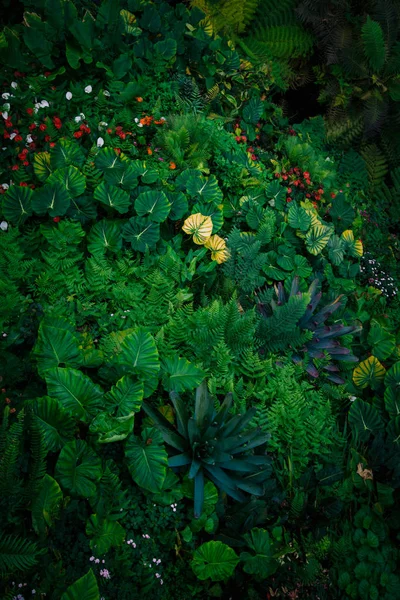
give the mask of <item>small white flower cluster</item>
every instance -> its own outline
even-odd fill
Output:
[[[34,109],[35,115],[39,110],[40,108],[44,108],[49,107],[49,104],[47,100],[42,100],[39,102],[38,103],[36,98],[35,101]]]
[[[131,539],[126,542],[129,546],[130,545],[134,548],[136,548],[136,543],[132,540],[134,539]]]
[[[363,261],[360,270],[364,277],[368,277],[368,283],[381,291],[383,295],[389,298],[397,295],[398,289],[395,284],[394,278],[387,275],[381,268],[378,262],[370,253],[366,253],[363,258]]]
[[[177,508],[177,503],[174,503],[169,506],[172,508],[173,512],[176,512]]]
[[[151,539],[150,536],[151,535],[146,534],[142,534],[142,537],[145,539]]]
[[[13,581],[12,584],[13,586],[17,585],[17,586],[19,589],[24,588],[26,588],[28,584],[26,583],[21,583],[17,584]],[[25,600],[25,597],[21,594],[20,593],[15,596],[14,595],[12,600]],[[36,594],[36,590],[32,588],[31,592],[32,596]]]
[[[95,564],[100,564],[100,562],[103,564],[105,564],[105,560],[104,559],[102,560],[99,559],[94,556],[91,556],[89,560]]]
[[[142,563],[145,565],[143,566],[147,566],[150,568],[152,568],[154,564],[154,566],[158,566],[162,563],[161,559],[153,558],[152,561],[152,563],[149,563],[146,565],[146,563]],[[161,585],[163,585],[164,582],[163,581],[160,573],[156,572],[155,575],[156,578],[159,579]]]
[[[74,121],[77,123],[78,123],[85,119],[85,117],[84,113],[80,113],[78,116],[74,117]]]

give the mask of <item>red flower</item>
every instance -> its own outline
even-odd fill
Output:
[[[5,126],[8,128],[10,128],[14,125],[13,124],[10,119],[8,119],[5,122]]]
[[[307,193],[306,196],[307,198],[311,198],[311,194],[309,193]]]
[[[42,132],[46,130],[47,128],[47,126],[43,123],[41,124],[40,124],[39,128]]]
[[[51,136],[50,135],[46,135],[44,139],[45,139],[46,142],[49,142],[51,140]]]
[[[292,192],[292,188],[290,187],[289,188],[288,186],[287,191],[289,194]]]
[[[18,165],[14,165],[10,168],[14,171],[15,171],[19,170],[19,166]]]
[[[35,130],[37,126],[36,125],[35,123],[31,123],[29,126],[29,130],[31,131]]]
[[[91,130],[88,126],[85,131],[86,134],[90,134],[91,132]]]
[[[123,132],[122,131],[119,135],[120,139],[125,140],[126,138],[126,134]]]
[[[309,172],[305,171],[304,170],[303,176],[305,179],[309,179],[310,177],[310,176]]]
[[[284,174],[282,175],[282,179],[286,181],[288,179],[288,175]]]
[[[336,194],[334,193],[332,193],[330,194],[332,199],[334,199],[336,196]]]
[[[318,188],[318,194],[323,195],[324,191],[321,187],[319,190]]]
[[[281,174],[279,173],[275,173],[275,178],[279,179],[281,176]]]
[[[252,154],[251,157],[253,161],[257,160],[257,158],[255,154]]]
[[[318,194],[314,194],[316,195],[314,197],[316,201],[319,201],[321,198],[322,197]]]
[[[241,136],[236,136],[235,139],[238,143],[241,142]]]
[[[26,111],[28,115],[32,115],[33,113],[33,108],[27,108]]]
[[[55,147],[56,143],[55,145],[55,142],[50,142],[50,144],[49,144],[51,148]]]
[[[122,132],[123,128],[122,126],[117,126],[116,128],[116,132],[118,133]]]
[[[23,164],[25,166],[29,166],[30,163],[28,161],[24,161]]]
[[[53,218],[53,221],[57,223],[60,221],[60,217],[58,216],[57,216]]]
[[[108,128],[107,131],[108,134],[112,134],[112,129],[110,128]]]
[[[31,150],[35,150],[36,148],[36,144],[33,142],[32,141],[29,145],[29,147]]]
[[[9,139],[10,137],[10,135],[8,131],[4,131],[3,135],[4,139]]]
[[[23,139],[21,135],[15,135],[17,136],[13,139],[17,142],[23,141],[21,140]]]
[[[25,182],[20,182],[19,186],[20,185],[22,187],[28,187],[28,184]]]
[[[62,123],[59,117],[54,117],[53,119],[53,123],[56,128],[59,129],[62,127]]]
[[[310,185],[311,184],[311,180],[307,178],[305,181],[307,185]]]
[[[289,203],[293,200],[292,199],[291,197],[287,197],[286,200],[287,203]]]
[[[73,134],[76,139],[79,139],[81,136],[82,138],[83,132],[81,131],[77,131]]]
[[[50,71],[46,71],[45,73],[44,71],[44,76],[47,77],[51,75],[51,72]]]

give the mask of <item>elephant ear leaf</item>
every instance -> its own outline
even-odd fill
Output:
[[[38,372],[43,377],[47,370],[62,365],[69,367],[76,367],[81,365],[82,359],[79,347],[79,342],[67,324],[57,323],[57,327],[50,325],[47,321],[42,321],[39,330],[38,338],[34,348],[34,354],[38,362]]]
[[[274,557],[275,548],[270,537],[269,532],[263,529],[253,528],[248,535],[247,533],[244,537],[248,546],[253,552],[244,552],[240,554],[240,558],[244,565],[243,570],[247,573],[255,575],[261,575],[264,577],[268,577],[275,573],[279,565],[278,561]]]
[[[132,217],[124,227],[123,232],[123,237],[131,243],[133,249],[137,251],[144,252],[149,248],[153,248],[160,238],[160,225],[147,218],[136,217]]]
[[[163,384],[165,389],[170,392],[172,391],[179,392],[196,388],[202,382],[205,377],[206,373],[188,361],[184,358],[180,358],[176,355],[172,358],[168,358],[164,360],[163,367],[164,374],[163,377]]]
[[[316,225],[311,228],[306,235],[306,243],[307,249],[311,254],[316,255],[320,254],[327,244],[333,232],[331,227],[323,225]]]
[[[171,209],[171,204],[168,200],[167,196],[160,190],[153,190],[140,193],[135,201],[135,207],[136,211],[139,216],[147,216],[152,221],[158,223],[165,221]]]
[[[45,535],[47,527],[52,527],[60,512],[63,496],[60,486],[51,476],[46,474],[41,481],[39,489],[32,503],[32,522],[35,532],[39,535]]]
[[[100,443],[110,443],[123,440],[132,432],[134,424],[134,417],[135,413],[131,413],[125,416],[114,417],[105,412],[98,413],[90,425],[90,432],[99,434],[98,441]]]
[[[59,181],[52,184],[47,184],[34,193],[32,200],[32,209],[39,215],[44,215],[48,213],[51,217],[65,215],[70,205],[71,198],[64,186]]]
[[[311,218],[305,210],[305,209],[300,206],[296,203],[294,203],[289,207],[288,220],[290,226],[295,229],[299,229],[302,231],[307,231],[311,224]]]
[[[102,408],[103,400],[103,390],[86,375],[80,371],[75,369],[61,368],[55,368],[46,372],[46,380],[49,394],[60,402],[69,414],[85,422],[90,421],[90,418],[96,415],[97,411]]]
[[[74,198],[81,195],[85,191],[86,185],[86,180],[84,176],[77,168],[73,166],[68,167],[60,168],[55,171],[48,179],[48,183],[53,183],[60,182],[71,196]]]
[[[91,549],[102,555],[108,552],[110,548],[120,546],[123,542],[125,535],[125,530],[117,521],[105,519],[94,513],[87,521],[86,532],[88,536],[92,537],[90,544]]]
[[[357,387],[364,388],[370,385],[375,388],[381,383],[384,377],[386,370],[385,368],[375,356],[370,356],[356,367],[353,372],[353,381]]]
[[[104,397],[107,407],[110,412],[117,409],[116,416],[125,416],[132,412],[139,412],[141,408],[144,395],[144,389],[143,382],[134,380],[130,377],[124,375],[112,388]]]
[[[64,446],[60,453],[55,470],[55,476],[62,486],[68,490],[73,495],[88,498],[96,493],[96,483],[100,480],[102,473],[101,460],[84,440],[74,440]]]
[[[142,440],[133,435],[129,438],[125,449],[125,453],[129,470],[135,482],[142,488],[154,493],[160,492],[162,488],[166,475],[168,460],[168,456],[163,443],[163,438],[160,432],[154,428],[145,428],[142,432]]]
[[[368,341],[370,345],[371,343],[373,353],[378,359],[383,360],[387,359],[394,351],[396,347],[396,337],[374,320],[371,324],[371,328],[368,337]]]
[[[232,575],[239,561],[239,557],[231,547],[219,541],[209,541],[198,547],[194,553],[191,565],[194,572],[198,579],[203,580],[210,579],[213,581],[220,581],[226,579]]]
[[[126,336],[122,344],[122,350],[119,359],[120,363],[127,366],[132,374],[136,374],[142,377],[151,377],[159,372],[160,366],[157,347],[153,337],[143,328],[138,328],[136,331]]]
[[[99,186],[97,186],[94,192],[94,198],[100,202],[114,209],[121,214],[128,212],[130,205],[130,197],[128,193],[121,189],[115,186],[109,185],[103,181]]]
[[[3,207],[3,213],[5,218],[11,222],[17,224],[23,223],[28,217],[32,215],[32,200],[33,192],[30,188],[13,185],[7,192],[4,198]]]
[[[96,578],[91,569],[90,569],[87,574],[80,578],[75,583],[68,587],[65,593],[62,595],[61,600],[100,600],[100,596],[97,582]]]
[[[33,411],[38,425],[42,433],[48,452],[54,452],[60,450],[64,445],[73,439],[75,430],[75,419],[66,411],[61,402],[54,398],[47,396],[35,399],[32,403]]]
[[[88,250],[93,254],[104,254],[106,251],[117,252],[121,249],[122,245],[121,226],[117,223],[104,219],[101,221],[96,223],[91,229],[88,238]]]
[[[367,442],[371,434],[376,434],[385,427],[378,411],[375,407],[360,399],[356,399],[352,404],[349,413],[349,423],[360,442]]]

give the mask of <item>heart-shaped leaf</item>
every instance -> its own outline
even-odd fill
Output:
[[[163,192],[158,190],[153,190],[139,194],[135,201],[135,208],[138,215],[143,216],[147,215],[151,221],[158,223],[165,221],[171,209],[171,205]]]
[[[135,482],[141,487],[151,492],[155,493],[160,492],[165,478],[168,461],[168,456],[163,443],[163,438],[160,432],[154,428],[145,428],[140,439],[133,435],[129,439],[126,445],[125,453],[129,470]]]
[[[84,440],[74,440],[64,446],[60,453],[55,469],[55,477],[71,494],[87,498],[96,493],[96,483],[102,476],[101,460]]]
[[[94,198],[100,202],[116,210],[121,214],[128,212],[130,205],[130,197],[128,193],[121,189],[115,186],[110,185],[104,182],[103,182],[98,186],[97,186],[94,192]]]
[[[155,223],[146,218],[138,217],[132,217],[124,227],[123,232],[123,238],[130,242],[134,250],[144,252],[149,248],[153,248],[160,238],[160,227],[158,223]]]
[[[198,579],[203,580],[210,579],[213,581],[220,581],[226,579],[232,575],[239,561],[239,557],[231,547],[219,541],[210,541],[203,544],[195,550],[191,564],[193,570]]]
[[[37,190],[32,197],[32,207],[35,212],[40,215],[44,215],[47,213],[51,216],[61,216],[65,214],[70,206],[71,198],[64,186],[59,182],[48,184]]]

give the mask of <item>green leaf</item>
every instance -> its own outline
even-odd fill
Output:
[[[221,189],[219,187],[216,177],[213,175],[207,178],[201,175],[196,177],[190,176],[186,184],[187,190],[190,196],[194,197],[196,196],[202,199],[203,202],[207,203],[212,202],[218,205],[222,203],[223,198]]]
[[[70,166],[81,167],[85,161],[85,156],[81,149],[77,144],[67,140],[61,139],[52,150],[50,156],[50,161],[52,169],[58,169]],[[45,179],[47,179],[47,173]]]
[[[255,125],[260,119],[264,109],[264,105],[262,100],[258,98],[252,97],[245,105],[243,111],[243,118],[245,122],[251,124]]]
[[[53,45],[43,34],[38,31],[32,22],[29,27],[23,27],[23,38],[26,45],[38,60],[48,69],[54,68],[54,64],[51,58],[53,53]],[[39,16],[36,20],[40,21]]]
[[[4,197],[3,206],[3,213],[5,218],[11,222],[17,224],[23,223],[28,217],[32,215],[32,208],[31,204],[33,192],[30,188],[13,185],[7,191]]]
[[[166,39],[156,43],[153,47],[155,52],[158,57],[162,58],[167,61],[174,57],[176,53],[177,49],[177,44],[176,40],[171,38]]]
[[[157,347],[153,337],[143,328],[139,328],[134,332],[127,335],[122,343],[121,352],[118,358],[119,363],[127,366],[130,372],[146,378],[151,377],[159,372],[160,366]]]
[[[376,434],[384,428],[384,425],[378,411],[375,407],[360,399],[356,399],[352,404],[350,409],[348,418],[352,429],[356,432],[358,439],[362,442],[366,442],[369,438],[371,434]]]
[[[5,535],[4,533],[0,533],[0,572],[4,575],[18,571],[23,571],[25,572],[35,565],[38,561],[38,557],[41,553],[38,548],[36,543],[27,540],[26,537],[21,537],[14,535]]]
[[[332,206],[329,213],[335,224],[335,229],[341,233],[348,227],[352,224],[355,217],[355,212],[350,203],[346,201],[346,199],[343,193],[338,193],[332,201]]]
[[[99,555],[102,555],[108,552],[111,548],[121,546],[125,537],[125,530],[117,521],[105,519],[96,514],[90,516],[87,522],[86,529],[86,534],[91,538],[90,545],[91,549]]]
[[[384,65],[386,56],[386,47],[382,29],[379,23],[371,19],[368,14],[365,24],[362,26],[361,35],[363,43],[364,51],[371,69],[376,73],[380,71]]]
[[[143,382],[133,380],[131,377],[123,376],[104,397],[107,409],[110,412],[116,409],[116,416],[124,416],[128,415],[132,412],[139,412],[141,408],[144,393]]]
[[[300,255],[296,255],[293,260],[294,264],[293,272],[293,276],[297,276],[305,279],[309,277],[312,273],[312,269],[309,264],[306,258]]]
[[[32,505],[32,524],[35,531],[38,535],[44,535],[46,532],[46,527],[52,527],[55,521],[58,517],[63,499],[63,495],[60,487],[56,480],[49,475],[45,474],[40,484],[38,491],[33,500]]]
[[[254,575],[261,576],[264,580],[275,573],[278,568],[279,564],[274,555],[275,550],[273,541],[270,537],[269,532],[263,529],[257,528],[253,528],[250,532],[244,536],[247,546],[254,552],[241,552],[240,559],[244,564],[243,570],[247,573]]]
[[[151,191],[140,193],[135,201],[135,209],[139,216],[143,216],[147,215],[151,221],[158,223],[165,221],[171,209],[171,205],[163,192],[158,190],[151,190]]]
[[[131,164],[133,169],[133,173],[135,173],[135,177],[141,177],[142,183],[147,184],[155,183],[159,177],[158,171],[153,167],[147,166],[146,161],[134,160]]]
[[[219,581],[227,579],[232,575],[239,560],[239,558],[232,548],[225,544],[219,541],[210,541],[203,544],[195,550],[191,564],[193,570],[198,579],[203,580],[210,579],[213,581]]]
[[[48,183],[54,183],[58,182],[62,183],[65,189],[66,189],[70,196],[75,197],[80,196],[85,190],[86,184],[86,180],[84,176],[77,168],[73,166],[68,167],[60,168],[55,171],[48,179]]]
[[[390,332],[375,321],[372,321],[370,331],[368,337],[368,342],[371,346],[373,355],[380,360],[385,360],[393,353],[396,347],[396,338]]]
[[[34,348],[34,354],[37,360],[39,373],[42,377],[48,369],[62,365],[69,367],[79,367],[82,361],[78,340],[68,328],[63,329],[49,325],[43,320],[39,328],[38,338]]]
[[[202,370],[191,363],[184,358],[180,358],[176,355],[172,358],[166,358],[163,363],[163,378],[162,380],[164,388],[168,391],[172,391],[179,392],[196,388],[204,380],[206,373]]]
[[[397,418],[400,414],[400,388],[398,389],[391,387],[386,387],[384,395],[385,407],[391,418]]]
[[[353,380],[355,385],[359,387],[364,388],[370,385],[374,388],[381,383],[384,377],[386,370],[376,357],[370,356],[356,367],[353,372]]]
[[[118,154],[111,148],[102,148],[99,152],[95,159],[95,166],[103,172],[106,177],[108,173],[117,171],[119,173],[123,172],[125,168]]]
[[[55,469],[55,476],[64,488],[66,488],[71,494],[87,498],[96,493],[96,483],[100,480],[102,473],[101,460],[87,444],[84,440],[75,440],[65,445],[61,451]]]
[[[60,450],[66,443],[73,439],[75,428],[75,421],[68,413],[57,399],[46,396],[44,397],[35,399],[32,403],[33,412],[36,416],[36,421],[42,433],[48,452],[54,452]]]
[[[156,428],[145,428],[142,432],[141,440],[133,435],[129,438],[125,449],[125,453],[129,470],[135,482],[142,488],[154,493],[161,491],[166,474],[168,459],[167,453],[163,444],[163,439],[161,434]]]
[[[113,61],[112,69],[116,78],[118,79],[122,79],[132,67],[132,61],[129,54],[121,54],[118,58]]]
[[[32,198],[32,207],[35,212],[40,215],[45,215],[47,212],[51,217],[65,215],[70,205],[71,199],[67,191],[60,182],[46,185],[35,192]]]
[[[62,595],[61,600],[100,600],[100,596],[96,578],[91,568],[88,573],[81,578],[76,581],[75,583],[68,587],[67,591]]]
[[[132,433],[134,425],[134,419],[135,413],[133,412],[125,416],[115,417],[106,412],[101,412],[94,418],[90,425],[90,432],[99,435],[98,440],[99,444],[121,441],[127,437]]]
[[[103,392],[99,385],[93,383],[89,377],[78,370],[69,368],[54,368],[47,371],[45,375],[49,394],[59,400],[69,414],[85,422],[89,422],[92,417],[103,407]]]
[[[321,252],[327,244],[332,234],[332,228],[327,226],[322,225],[318,225],[313,227],[306,235],[305,242],[306,240],[307,249],[311,254],[316,255],[320,254]]]
[[[87,244],[88,251],[94,254],[104,254],[107,250],[113,252],[118,252],[122,247],[122,243],[121,228],[119,223],[104,219],[96,223],[91,229],[87,239],[88,245]]]
[[[111,186],[104,182],[103,182],[98,186],[97,186],[94,192],[94,198],[98,201],[116,210],[121,214],[128,212],[130,205],[130,197],[128,193],[121,189],[115,186]]]
[[[388,386],[392,387],[398,390],[400,389],[400,361],[397,361],[387,372],[385,378],[385,385]]]
[[[49,178],[52,173],[52,169],[50,165],[50,154],[47,152],[39,152],[34,155],[33,163],[33,167],[35,175],[37,176],[40,181],[45,181]]]
[[[330,239],[327,246],[328,250],[329,258],[334,266],[339,266],[342,262],[344,258],[345,249],[345,245],[342,239],[338,237],[335,233]]]
[[[288,217],[288,221],[290,226],[295,229],[299,229],[302,231],[307,231],[311,224],[311,218],[305,210],[304,208],[303,208],[294,201],[289,208]]]
[[[166,192],[166,196],[168,200],[171,205],[171,209],[169,214],[169,218],[175,221],[180,219],[187,214],[188,210],[188,202],[185,196],[182,192]]]
[[[124,227],[123,232],[123,238],[130,241],[133,249],[139,251],[144,252],[149,248],[153,248],[160,238],[160,227],[158,223],[155,223],[146,218],[132,217]]]

